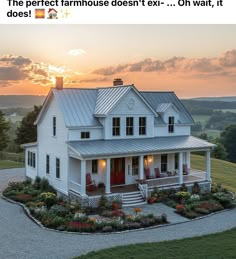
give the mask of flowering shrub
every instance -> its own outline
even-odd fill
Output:
[[[181,199],[182,199],[186,200],[190,198],[190,193],[189,192],[181,191],[179,192],[177,192],[176,195],[178,197]]]
[[[182,213],[184,211],[185,207],[185,206],[181,204],[177,204],[179,205],[176,205],[176,209],[178,213]]]
[[[44,192],[39,195],[39,199],[44,202],[45,202],[45,203],[47,207],[51,207],[52,205],[56,204],[56,202],[57,198],[55,194],[50,192]]]
[[[142,211],[142,209],[140,208],[134,208],[133,210],[135,214],[140,214]]]
[[[190,200],[193,201],[199,201],[200,200],[200,196],[198,194],[194,194],[190,196]]]

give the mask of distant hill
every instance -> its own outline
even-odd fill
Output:
[[[200,101],[216,101],[231,102],[236,102],[236,96],[230,96],[226,97],[203,97],[195,98],[191,98],[191,100]]]
[[[0,108],[6,108],[19,107],[23,107],[27,108],[32,107],[35,105],[42,105],[46,97],[46,96],[25,95],[0,95]]]

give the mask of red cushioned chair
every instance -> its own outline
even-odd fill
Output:
[[[154,168],[156,178],[161,178],[161,174],[159,168]]]
[[[96,185],[94,180],[92,180],[91,175],[90,173],[86,173],[86,191],[90,192],[95,190],[96,189]]]

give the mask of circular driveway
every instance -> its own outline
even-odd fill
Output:
[[[231,228],[236,227],[236,209],[224,212],[202,219],[184,223],[162,227],[154,229],[116,234],[93,234],[85,235],[65,233],[60,233],[48,230],[44,230],[30,220],[25,214],[23,209],[19,206],[0,199],[0,258],[13,258],[21,259],[34,258],[32,259],[40,258],[49,259],[58,258],[71,258],[92,251],[119,245],[124,245],[137,243],[152,242],[185,238],[223,231]],[[0,170],[0,190],[11,180],[18,180],[23,179],[24,169]]]

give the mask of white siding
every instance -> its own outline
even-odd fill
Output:
[[[66,194],[68,190],[68,149],[66,144],[68,132],[68,130],[65,126],[63,118],[58,106],[56,103],[54,98],[52,98],[51,102],[44,116],[38,126],[38,173],[39,177],[47,177],[50,183],[58,190]],[[56,179],[56,158],[60,158],[60,179]],[[48,176],[46,173],[46,154],[50,155],[50,173]],[[56,116],[56,137],[53,136],[53,116]]]
[[[154,131],[154,135],[155,137],[172,136],[183,136],[190,135],[191,127],[192,126],[182,125],[175,125],[174,127],[174,131],[173,133],[169,133],[168,130],[168,124],[164,126],[155,126]]]
[[[134,91],[130,91],[112,111],[106,119],[104,124],[105,126],[105,139],[109,139],[130,138],[134,138],[153,137],[154,135],[154,114],[149,108],[140,98]],[[112,136],[112,118],[115,117],[120,117],[120,136]],[[133,117],[134,119],[134,134],[131,136],[126,136],[126,117]],[[146,117],[146,135],[140,136],[139,133],[139,117]],[[129,103],[131,99],[133,103],[133,108],[129,108]]]
[[[93,129],[95,128],[91,128],[87,127],[89,128],[79,129],[69,129],[68,134],[68,141],[74,141],[87,140],[85,139],[81,139],[81,132],[90,132],[90,139],[86,139],[89,140],[94,140],[103,139],[103,129],[101,128]]]

